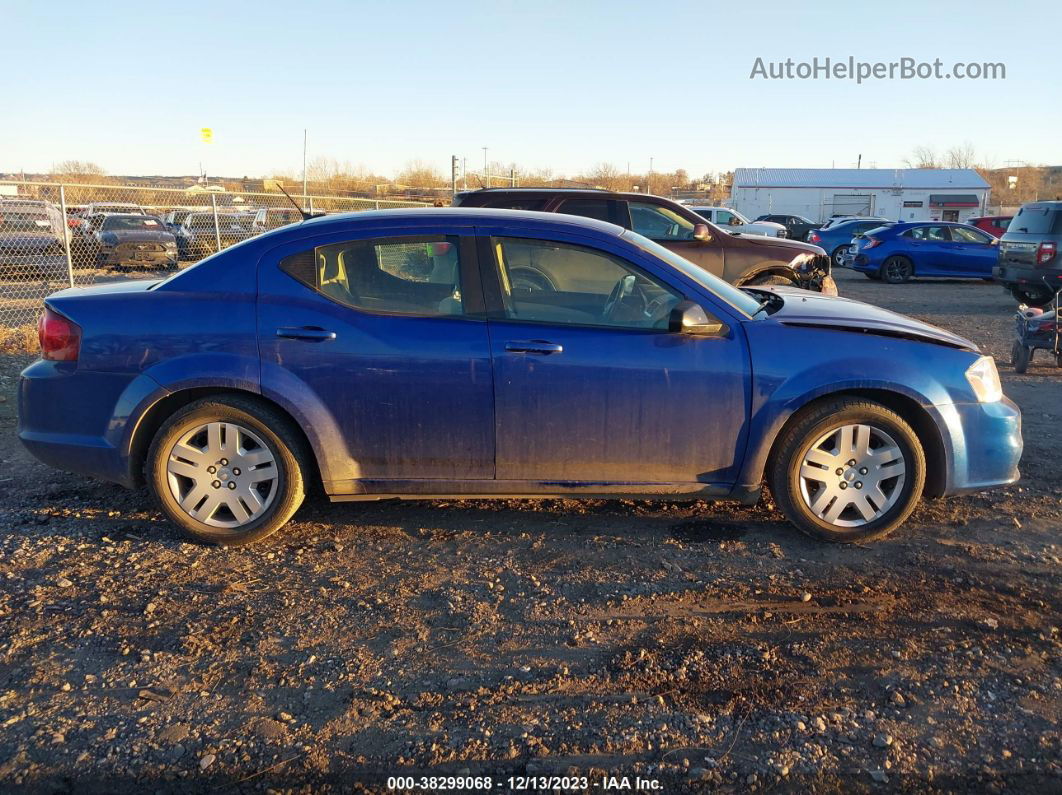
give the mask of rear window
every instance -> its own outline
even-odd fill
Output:
[[[0,231],[17,232],[32,232],[51,231],[51,222],[46,213],[33,210],[7,210],[0,208]]]
[[[1007,231],[1025,234],[1062,234],[1062,208],[1041,205],[1022,207],[1007,227]]]

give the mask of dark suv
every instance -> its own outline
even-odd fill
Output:
[[[659,196],[585,189],[505,188],[472,191],[456,194],[453,206],[529,210],[564,213],[608,221],[641,234],[727,281],[740,286],[765,285],[789,285],[835,295],[838,289],[830,273],[830,259],[821,248],[807,243],[763,236],[734,234],[712,224],[685,206]]]
[[[1012,219],[1000,241],[997,265],[994,271],[995,278],[1010,290],[1015,299],[1024,304],[1041,307],[1051,302],[1056,292],[1062,289],[1062,259],[1059,255],[1059,249],[1062,244],[1062,201],[1040,201],[1024,205]]]

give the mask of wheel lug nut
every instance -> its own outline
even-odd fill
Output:
[[[213,488],[220,488],[221,484],[220,481],[216,480],[212,483]]]
[[[845,490],[847,487],[847,483],[846,483],[842,481],[840,484],[840,488],[841,490]]]
[[[235,476],[239,476],[241,474],[241,470],[238,468],[234,468],[232,471]]]
[[[868,474],[868,469],[864,467],[859,469],[859,474],[864,476]]]
[[[208,473],[212,474],[216,474],[217,468],[214,466],[209,466],[207,469]]]
[[[849,466],[851,467],[856,465],[856,461],[853,459],[851,460],[849,460],[848,465]]]
[[[863,485],[862,482],[858,481],[854,484],[856,489],[861,489]]]
[[[226,466],[228,465],[228,461],[226,458],[222,458],[219,462],[221,466]]]
[[[836,473],[838,476],[842,476],[844,471],[842,468],[838,468],[836,471]]]
[[[233,491],[236,487],[236,483],[231,481],[228,484],[228,488]]]

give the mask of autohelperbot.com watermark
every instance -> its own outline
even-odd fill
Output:
[[[756,57],[749,76],[752,80],[848,80],[860,83],[877,80],[1006,80],[1006,65],[1001,62],[954,62],[946,65],[941,59],[921,60],[911,57],[902,57],[892,61],[859,61],[853,56],[837,59],[816,56],[809,60],[800,61],[790,58],[780,61]]]

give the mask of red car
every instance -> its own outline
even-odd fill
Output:
[[[1005,233],[1013,216],[982,216],[968,219],[967,223],[993,235],[994,237],[999,238]]]

